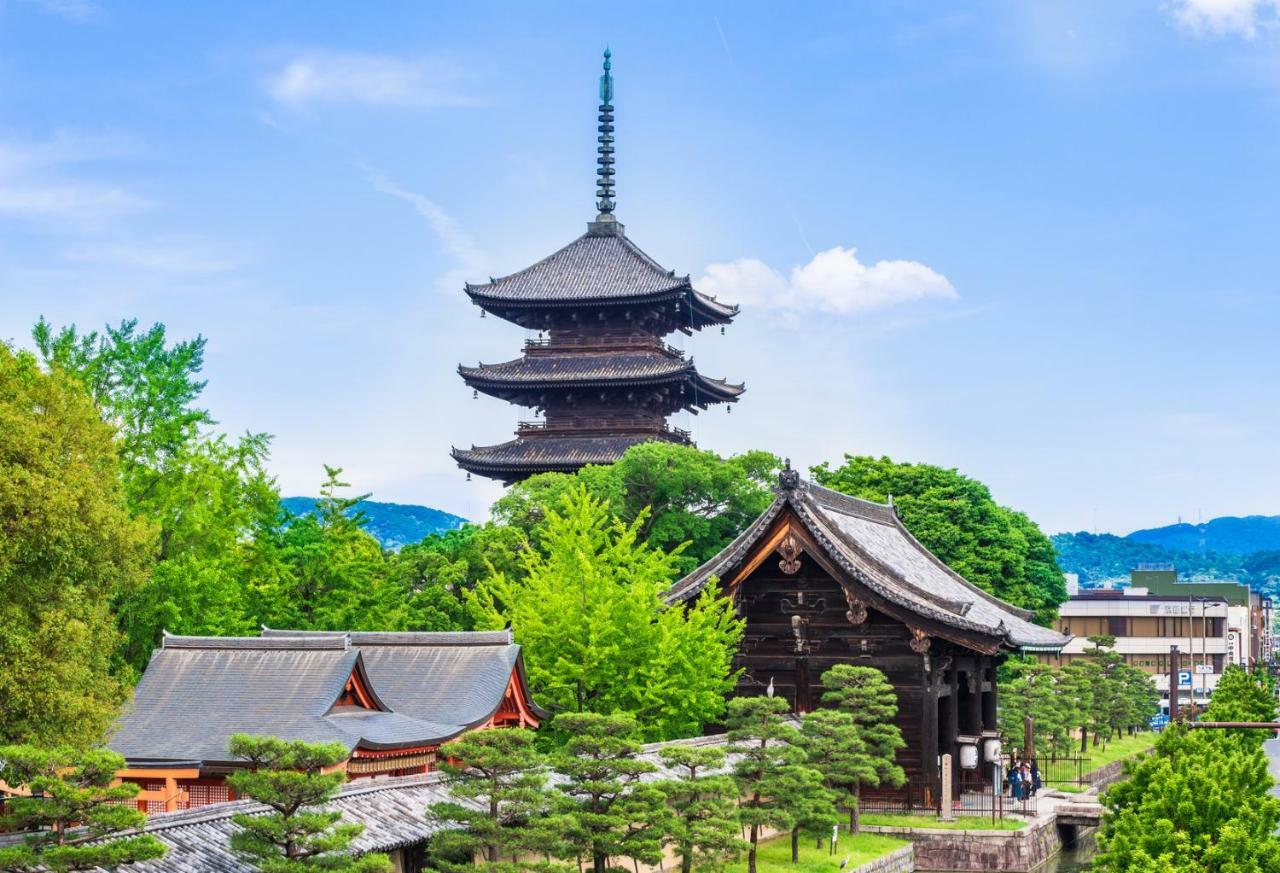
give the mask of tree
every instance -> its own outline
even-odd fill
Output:
[[[770,787],[770,796],[780,808],[787,810],[791,820],[790,834],[792,863],[799,863],[799,840],[802,830],[817,831],[820,845],[822,833],[835,826],[839,819],[836,808],[837,794],[825,787],[823,776],[819,771],[801,764],[783,766]]]
[[[684,545],[674,564],[681,576],[709,559],[765,510],[773,499],[773,487],[782,461],[770,453],[755,450],[725,459],[712,452],[670,442],[654,441],[630,447],[618,461],[606,466],[588,466],[573,474],[548,473],[534,476],[512,487],[493,507],[493,518],[524,530],[533,542],[537,543],[547,507],[556,507],[566,494],[582,489],[608,506],[610,512],[626,524],[638,522],[638,539],[657,549],[671,552]]]
[[[229,750],[233,757],[247,761],[247,768],[234,772],[226,779],[238,795],[251,798],[274,811],[267,814],[238,813],[232,820],[241,829],[231,836],[230,847],[264,873],[301,873],[308,870],[335,871],[339,873],[389,873],[392,864],[384,854],[368,854],[357,857],[351,854],[351,843],[364,829],[362,824],[340,822],[341,813],[322,809],[346,779],[344,771],[332,769],[346,759],[348,750],[340,744],[317,744],[238,734],[230,739]]]
[[[117,475],[117,459],[112,432],[80,385],[61,372],[43,372],[33,357],[0,343],[0,629],[0,741],[50,746],[64,743],[85,747],[99,742],[127,691],[111,671],[111,657],[120,642],[109,603],[141,584],[155,540],[153,527],[130,516]]]
[[[817,481],[826,487],[862,498],[886,502],[891,495],[906,528],[932,552],[969,581],[1012,604],[1034,611],[1036,621],[1047,626],[1056,617],[1058,605],[1067,599],[1065,584],[1051,541],[1025,515],[997,504],[986,486],[953,470],[925,464],[898,463],[886,458],[846,455],[844,464],[836,469],[825,463],[811,469]]]
[[[1063,694],[1060,670],[1028,659],[1011,659],[1000,669],[998,722],[1001,732],[1016,743],[1021,743],[1024,735],[1025,720],[1029,715],[1033,720],[1038,749],[1044,741],[1053,751],[1066,754],[1071,748],[1069,699]],[[1148,686],[1153,687],[1150,681],[1144,678]]]
[[[124,757],[102,749],[82,751],[67,747],[0,746],[0,782],[28,789],[30,796],[8,796],[0,816],[0,832],[35,831],[24,844],[0,847],[0,871],[15,873],[82,871],[163,857],[167,847],[152,835],[134,833],[142,827],[147,817],[128,802],[139,793],[139,786],[126,783],[113,785],[116,772],[125,765]]]
[[[875,668],[840,664],[823,673],[821,682],[825,689],[823,703],[849,713],[857,727],[858,735],[867,750],[869,769],[875,772],[872,778],[858,781],[855,787],[850,828],[852,833],[858,833],[858,802],[862,787],[873,787],[885,784],[899,786],[905,783],[905,773],[895,762],[897,750],[906,747],[901,732],[894,722],[898,709],[897,694],[883,673]]]
[[[638,757],[641,748],[636,720],[628,714],[565,713],[556,717],[558,731],[570,739],[553,755],[553,767],[564,779],[556,785],[565,798],[553,826],[564,852],[591,859],[593,873],[606,873],[610,857],[624,857],[651,864],[660,861],[663,834],[667,831],[664,795],[655,785],[642,782],[643,777],[657,768]]]
[[[606,505],[579,488],[561,497],[559,508],[548,510],[538,546],[521,552],[522,578],[499,572],[482,582],[468,598],[478,628],[512,627],[524,653],[533,690],[545,707],[558,712],[630,713],[641,723],[646,741],[696,735],[723,712],[724,698],[737,679],[730,665],[744,626],[729,601],[709,591],[688,607],[667,607],[662,598],[675,574],[675,555],[639,542],[640,519],[627,525],[613,520]]]
[[[738,792],[733,780],[725,771],[725,750],[719,746],[667,745],[658,752],[664,766],[677,775],[659,784],[671,813],[667,839],[681,860],[681,873],[691,873],[696,863],[698,870],[713,873],[723,870],[726,863],[737,858],[744,844],[738,837],[737,802]]]
[[[728,703],[727,722],[730,751],[737,759],[733,766],[733,775],[742,796],[739,809],[739,821],[749,829],[748,873],[756,873],[759,836],[762,826],[789,830],[796,825],[798,800],[794,787],[786,781],[795,778],[792,769],[805,760],[798,729],[783,718],[790,708],[786,699],[764,696],[734,698]]]
[[[502,859],[517,856],[520,852],[548,849],[540,840],[536,820],[546,815],[552,801],[546,785],[544,756],[536,749],[533,731],[521,729],[473,731],[449,743],[444,751],[448,755],[440,768],[446,775],[453,800],[433,804],[428,811],[433,818],[460,826],[438,832],[430,843],[431,852],[446,869],[453,869],[447,859],[458,856],[468,859],[458,869],[471,869],[473,856],[484,860],[478,865],[486,869],[511,869],[513,865],[501,863]]]
[[[824,785],[838,799],[843,794],[849,813],[849,829],[856,833],[857,797],[861,784],[876,784],[880,778],[877,763],[863,739],[859,726],[850,712],[833,709],[821,709],[805,714],[801,723],[802,745],[806,753],[808,765],[822,775]]]

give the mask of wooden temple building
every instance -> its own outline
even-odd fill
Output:
[[[441,744],[471,729],[508,726],[537,727],[546,714],[531,698],[520,651],[509,631],[424,633],[398,632],[307,632],[264,629],[260,637],[189,637],[166,635],[155,652],[107,746],[127,759],[119,778],[142,785],[138,805],[146,812],[168,812],[236,799],[224,777],[244,764],[228,755],[228,742],[233,734],[269,735],[291,740],[342,743],[350,752],[342,767],[350,778],[422,774],[433,770]]]
[[[940,782],[940,754],[953,754],[955,782],[965,784],[989,783],[992,768],[987,758],[998,751],[996,668],[1010,652],[1058,652],[1070,638],[1030,622],[1032,613],[1011,606],[965,580],[927,550],[903,526],[894,507],[851,497],[802,480],[796,470],[783,471],[775,501],[762,515],[719,554],[671,587],[668,602],[686,602],[711,584],[732,598],[746,622],[744,642],[736,663],[743,670],[736,693],[784,695],[800,713],[821,705],[821,674],[839,662],[870,666],[883,670],[899,695],[897,722],[907,743],[898,758],[908,777],[907,790],[924,802]]]
[[[539,339],[527,341],[521,357],[501,363],[459,367],[460,375],[476,396],[481,392],[540,413],[542,421],[520,423],[514,440],[496,445],[452,450],[453,459],[468,472],[510,483],[542,471],[572,472],[585,465],[615,462],[630,446],[653,439],[690,443],[690,433],[668,426],[667,417],[684,409],[695,413],[714,404],[735,402],[745,387],[700,375],[692,360],[662,340],[678,330],[688,335],[707,327],[729,324],[739,309],[696,291],[687,277],[662,267],[630,240],[614,213],[614,150],[611,64],[607,50],[600,84],[597,215],[585,234],[550,256],[519,272],[464,289],[472,301],[485,312],[539,333]]]

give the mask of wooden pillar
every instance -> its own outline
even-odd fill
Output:
[[[979,674],[979,686],[982,690],[980,695],[981,707],[982,729],[986,731],[998,731],[997,708],[997,692],[994,667],[988,671],[984,669]],[[989,682],[983,680],[988,672],[991,674]]]
[[[980,673],[977,669],[977,663],[975,658],[966,674],[968,695],[965,729],[965,734],[976,735],[981,734],[983,721],[982,694],[982,678]]]
[[[795,666],[795,694],[794,709],[797,714],[803,714],[812,711],[811,700],[809,662],[806,656],[796,657]]]
[[[164,800],[166,812],[173,812],[178,810],[179,798],[179,790],[177,779],[172,776],[166,776],[164,780],[165,792],[165,798]]]
[[[921,684],[922,702],[921,708],[922,770],[927,786],[933,786],[938,777],[938,723],[937,700],[938,683],[935,677],[935,672],[929,669],[929,655],[925,654],[922,658],[922,680]]]
[[[959,727],[959,674],[958,665],[954,660],[948,674],[949,684],[949,703],[947,708],[946,729],[946,734],[943,740],[943,751],[952,755],[958,755],[956,739],[960,732]]]

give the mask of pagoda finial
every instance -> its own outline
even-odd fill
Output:
[[[614,193],[614,144],[613,108],[612,104],[613,92],[613,82],[611,74],[611,51],[606,47],[603,56],[603,71],[599,81],[599,90],[600,102],[598,119],[599,123],[597,170],[598,179],[597,202],[599,213],[596,218],[596,224],[616,223],[613,212],[615,206]]]

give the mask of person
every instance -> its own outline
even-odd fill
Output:
[[[1022,793],[1020,799],[1025,801],[1031,794],[1032,786],[1032,780],[1029,762],[1023,759],[1020,766],[1021,788]]]
[[[1041,774],[1036,759],[1032,759],[1030,763],[1031,789],[1032,796],[1035,796],[1038,791],[1042,788],[1042,783]]]
[[[1009,771],[1008,780],[1011,798],[1015,800],[1020,799],[1021,783],[1020,762],[1014,760],[1011,765]]]

